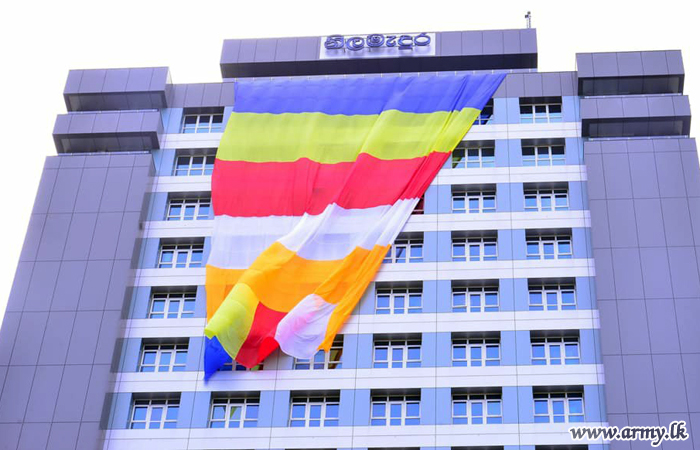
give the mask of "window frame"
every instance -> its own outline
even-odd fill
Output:
[[[500,366],[501,358],[501,353],[500,338],[488,337],[453,337],[451,345],[451,355],[452,367],[487,367]],[[464,358],[455,358],[455,350],[460,347],[464,347]],[[497,358],[490,357],[488,351],[495,347],[497,351]],[[472,349],[479,349],[479,358],[472,358],[473,354]]]
[[[208,428],[222,428],[226,429],[233,428],[256,428],[258,423],[259,418],[260,398],[256,397],[228,396],[212,396],[209,413]],[[223,419],[215,418],[216,407],[224,407],[224,413]],[[240,415],[238,421],[230,419],[235,412],[235,407],[240,407]],[[250,412],[253,417],[248,417]],[[218,426],[218,424],[223,424],[223,426]]]
[[[452,243],[451,247],[452,253],[452,262],[467,262],[494,261],[498,260],[498,247],[497,236],[483,236],[479,237],[452,237]],[[493,254],[486,255],[486,248],[493,248]],[[478,256],[472,255],[472,249],[478,249]],[[457,251],[461,246],[463,249],[463,254]]]
[[[166,207],[165,217],[165,221],[186,221],[209,220],[212,209],[211,195],[208,196],[189,197],[172,197],[168,198],[168,203]],[[186,213],[188,206],[194,206],[194,214],[189,219]],[[180,213],[176,215],[172,213],[172,208],[178,206],[180,207]],[[203,208],[206,208],[206,213],[202,214]]]
[[[561,101],[556,102],[537,101],[520,102],[519,108],[520,124],[563,123],[563,105]],[[529,111],[524,113],[523,109],[529,109]],[[557,109],[560,111],[550,111],[553,109]],[[537,110],[539,109],[544,109],[544,112]],[[528,119],[529,116],[532,120]]]
[[[548,235],[526,236],[526,260],[546,260],[573,259],[573,240],[571,234],[550,234]],[[568,253],[560,251],[560,246],[568,244],[570,251]],[[531,246],[533,246],[537,244],[538,253],[530,253]],[[546,257],[549,255],[546,252],[547,246],[551,246],[552,250],[551,257]]]
[[[204,267],[204,242],[176,243],[165,243],[161,242],[158,253],[157,268],[161,269],[162,268],[174,269],[181,268],[199,268]],[[173,257],[171,262],[163,261],[164,252],[173,252]],[[184,265],[179,266],[178,257],[181,253],[186,255]],[[193,255],[199,255],[199,259],[193,259]]]
[[[531,365],[577,365],[581,364],[581,355],[580,340],[579,336],[546,336],[542,337],[531,337]],[[542,347],[542,352],[544,356],[540,357],[535,355],[535,347]],[[571,346],[576,348],[576,356],[569,356],[568,348]],[[554,349],[558,349],[559,356],[552,355]]]
[[[500,309],[499,285],[487,285],[485,286],[452,286],[452,312],[467,312],[471,313],[490,312],[498,312]],[[464,295],[464,305],[457,304],[454,298],[458,295]],[[478,306],[472,302],[472,299],[478,297],[479,302]],[[496,303],[488,302],[487,299],[492,298],[495,296]]]
[[[420,412],[421,400],[420,395],[372,395],[370,405],[370,426],[391,426],[420,425]],[[375,415],[375,406],[384,404],[384,415]],[[417,415],[408,415],[409,406],[417,405]],[[391,415],[396,409],[391,406],[399,406],[400,416],[396,417]],[[397,421],[399,423],[391,423]]]
[[[462,214],[495,213],[497,210],[497,194],[495,189],[486,189],[484,190],[475,190],[453,191],[451,199],[451,212],[454,214]],[[461,200],[464,204],[464,208],[455,208],[455,200]],[[486,207],[486,201],[493,201],[493,206]],[[472,205],[473,200],[476,204],[475,209]]]
[[[476,425],[499,424],[503,424],[503,407],[502,394],[474,393],[467,393],[463,394],[453,394],[451,403],[452,421],[453,424],[467,424]],[[491,413],[489,406],[493,404],[498,404],[498,414]],[[456,414],[456,405],[464,405],[464,414]],[[474,412],[476,405],[481,405],[481,415],[476,418]]]
[[[533,393],[534,423],[578,423],[585,422],[585,404],[583,392],[545,392]],[[580,401],[581,408],[581,413],[571,413],[571,404],[576,401]],[[561,402],[563,407],[563,414],[555,414],[554,407],[555,402]],[[547,413],[538,413],[538,404],[546,404],[547,408]],[[562,420],[554,420],[558,417],[564,418]],[[571,420],[573,416],[577,420]]]
[[[144,342],[142,345],[138,368],[138,372],[143,373],[183,372],[186,370],[188,351],[188,343],[181,342],[179,343],[150,343]],[[154,363],[148,363],[145,362],[147,354],[154,354]],[[168,355],[169,360],[165,365],[161,361],[164,355]],[[184,361],[178,361],[178,357],[184,356]],[[146,368],[151,368],[154,370],[143,370]],[[166,368],[166,370],[161,370],[161,368]]]
[[[340,402],[339,395],[315,396],[293,395],[290,400],[290,409],[288,427],[297,428],[334,427],[339,426],[339,406]],[[303,418],[294,417],[295,406],[300,406],[304,405],[304,414]],[[320,405],[320,413],[318,418],[311,417],[311,413],[314,408],[312,407]],[[335,407],[336,415],[328,414],[329,406]],[[312,421],[318,421],[317,425],[313,424]]]
[[[422,313],[423,305],[423,289],[415,287],[395,287],[385,288],[379,287],[375,289],[375,315],[401,315]],[[380,307],[380,298],[388,297],[388,307]],[[418,298],[420,302],[419,306],[411,306],[411,298]],[[403,297],[403,306],[397,308],[397,299]]]
[[[577,309],[577,296],[575,283],[543,283],[545,284],[528,285],[528,311],[565,311]],[[564,294],[570,294],[573,300],[573,303],[564,302]],[[540,303],[533,303],[533,294],[539,294],[541,301]],[[556,300],[556,303],[550,303],[550,299]]]
[[[200,113],[187,113],[183,114],[180,131],[180,134],[194,134],[217,133],[223,132],[223,110],[222,112]],[[194,124],[189,124],[187,119],[195,117]],[[206,117],[206,121],[202,120]]]
[[[569,195],[568,188],[533,188],[524,190],[524,211],[539,212],[565,211],[569,210]],[[534,199],[535,201],[535,207],[528,206],[528,199]],[[565,204],[562,206],[558,206],[558,199],[564,198]],[[549,198],[550,207],[546,208],[543,200]]]
[[[134,399],[132,403],[129,424],[129,429],[170,429],[177,428],[177,424],[180,404],[180,399],[155,398],[153,399]],[[137,410],[142,408],[146,410],[146,414],[143,420],[136,420],[136,414]],[[161,409],[160,415],[160,419],[156,421],[151,420],[155,409]],[[175,411],[175,417],[168,418],[171,409]],[[154,423],[158,423],[160,425],[156,427],[150,426]],[[143,424],[143,427],[133,426],[136,424]]]
[[[521,150],[522,160],[522,165],[525,167],[540,167],[561,166],[566,164],[566,152],[565,145],[561,144],[553,144],[551,145],[531,145],[523,146]]]
[[[215,162],[215,154],[208,153],[186,154],[176,155],[172,172],[172,176],[208,176],[212,175]],[[202,157],[201,168],[195,164],[195,160]],[[181,159],[183,161],[187,160],[187,164],[180,164]]]
[[[341,339],[335,339],[329,351],[319,350],[312,359],[304,359],[294,358],[293,370],[336,370],[342,368],[343,340]]]
[[[454,169],[473,168],[491,168],[495,167],[495,147],[487,146],[481,146],[477,147],[458,147],[453,150],[451,157],[451,164],[450,168]]]
[[[396,239],[387,252],[385,257],[382,262],[384,264],[399,264],[423,262],[423,250],[424,241],[422,237],[420,238],[400,238]],[[405,257],[399,260],[396,253],[399,248],[404,249]],[[413,249],[420,250],[420,256],[413,256]]]
[[[151,319],[167,319],[194,318],[196,307],[196,290],[188,290],[183,290],[168,292],[163,292],[153,291],[151,295],[148,318]],[[157,302],[163,302],[163,311],[161,312],[153,309]],[[178,301],[177,311],[172,311],[171,304]],[[191,311],[184,307],[189,305],[193,306]],[[169,317],[175,312],[175,317]],[[164,317],[154,317],[160,314]]]
[[[372,355],[372,368],[378,369],[397,368],[412,368],[421,367],[422,361],[422,339],[418,338],[388,338],[390,339],[381,338],[373,340]],[[379,359],[377,356],[377,349],[384,349],[386,352],[386,359]],[[395,351],[400,350],[401,360],[395,360]],[[409,358],[410,353],[415,353],[416,349],[420,358]]]

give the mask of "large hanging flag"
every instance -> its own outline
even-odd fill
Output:
[[[328,351],[336,335],[374,277],[390,247],[426,189],[505,77],[501,74],[476,74],[291,80],[275,80],[236,82],[234,109],[217,152],[212,181],[212,196],[215,220],[206,278],[208,322],[206,328],[205,379],[232,358],[247,368],[255,366],[279,346],[283,352],[298,358],[311,358],[320,348]]]

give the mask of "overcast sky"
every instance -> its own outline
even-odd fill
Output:
[[[575,70],[575,52],[682,49],[686,73],[685,92],[694,103],[700,77],[700,39],[697,2],[593,1],[440,1],[387,0],[383,1],[267,1],[261,0],[214,2],[203,1],[143,1],[121,0],[113,2],[63,0],[50,2],[11,2],[4,6],[0,26],[2,65],[1,84],[3,104],[0,109],[4,168],[0,182],[7,209],[1,222],[5,252],[0,261],[0,312],[5,309],[45,157],[56,153],[51,134],[56,115],[65,112],[62,90],[69,69],[169,66],[173,83],[220,82],[219,60],[222,42],[225,38],[247,38],[345,34],[524,28],[526,11],[531,9],[533,27],[537,29],[540,71]]]

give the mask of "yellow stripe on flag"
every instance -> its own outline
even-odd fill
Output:
[[[379,115],[365,115],[347,116],[318,113],[282,114],[256,113],[232,113],[217,152],[217,158],[222,160],[256,162],[291,162],[303,158],[322,163],[355,162],[359,153],[366,153],[380,159],[407,159],[425,156],[432,152],[451,152],[459,142],[480,112],[472,107],[452,112],[442,111],[431,113],[407,113],[394,110],[386,111]]]

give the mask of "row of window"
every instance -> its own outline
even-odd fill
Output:
[[[477,334],[453,333],[451,345],[451,366],[457,367],[501,366],[501,342],[499,333]],[[578,333],[574,331],[550,332],[546,333],[533,331],[531,335],[531,365],[576,365],[581,363],[580,345]],[[414,368],[422,366],[422,339],[420,335],[401,338],[394,338],[375,336],[372,351],[373,359],[372,368]],[[185,371],[189,344],[185,342],[167,342],[153,343],[143,342],[138,372],[178,372]],[[329,352],[321,350],[311,359],[294,359],[293,370],[333,370],[342,368],[343,341],[342,335],[337,338]],[[246,370],[243,366],[230,362],[222,370],[227,371],[239,371]],[[254,370],[262,370],[264,366],[258,365]]]
[[[451,201],[452,205],[452,213],[489,213],[496,212],[496,189],[495,185],[491,187],[476,189],[453,188]],[[561,211],[569,209],[569,199],[568,188],[564,182],[560,187],[549,187],[545,188],[529,187],[526,183],[524,193],[524,211]],[[211,198],[209,194],[190,197],[169,197],[165,218],[166,221],[181,221],[206,220],[210,218],[211,204]],[[422,214],[424,211],[422,202],[417,207],[413,214]]]
[[[573,258],[573,252],[571,235],[563,233],[550,235],[534,235],[526,236],[526,259],[531,260],[569,259]],[[160,247],[157,268],[196,268],[203,267],[204,263],[203,259],[204,247],[203,238],[195,242],[185,243],[162,243]],[[494,261],[498,259],[497,248],[497,235],[491,231],[492,236],[468,237],[452,237],[452,261],[458,262],[475,261]],[[399,237],[389,249],[382,263],[412,263],[423,262],[423,238],[403,238]]]
[[[494,261],[498,259],[497,246],[497,236],[495,231],[477,231],[480,236],[468,237],[470,232],[460,232],[464,237],[457,235],[453,232],[452,243],[452,261],[462,262],[467,261]],[[549,235],[541,235],[529,231],[526,235],[526,259],[530,260],[571,259],[573,255],[572,241],[570,232],[561,232]],[[423,262],[423,241],[422,237],[401,238],[401,234],[388,251],[382,263],[412,263]]]
[[[465,392],[455,389],[452,394],[451,405],[452,424],[503,424],[503,402],[501,389]],[[340,392],[321,394],[291,394],[288,427],[338,427],[340,418]],[[260,393],[249,393],[244,396],[233,394],[213,394],[210,406],[208,428],[257,428],[260,411]],[[534,423],[575,423],[584,422],[584,405],[583,392],[581,387],[553,393],[533,387]],[[421,394],[417,391],[412,393],[376,393],[371,396],[370,411],[370,426],[421,425]],[[168,398],[134,399],[129,427],[133,429],[149,429],[176,428],[179,410],[179,397]]]
[[[520,123],[557,123],[562,122],[562,107],[561,98],[557,98],[552,101],[547,101],[544,99],[520,99]],[[223,130],[223,107],[215,112],[205,113],[191,113],[187,110],[184,111],[180,132],[185,134],[202,133],[221,133]],[[475,121],[473,125],[486,125],[491,121],[494,111],[494,103],[491,99],[484,107]]]
[[[451,292],[453,312],[500,312],[499,287],[497,281],[479,281],[482,285],[465,285],[455,282]],[[575,282],[566,280],[562,282],[541,283],[537,282],[528,284],[528,310],[533,311],[577,310]],[[388,288],[378,284],[375,293],[375,302],[374,313],[378,315],[394,315],[423,313],[423,290],[419,287],[394,287]],[[153,319],[172,318],[193,318],[195,314],[196,289],[185,289],[160,292],[156,290],[152,294],[150,308],[148,317]]]
[[[215,150],[204,150],[197,153],[177,155],[173,169],[172,176],[197,176],[212,175],[215,161]],[[495,147],[491,146],[468,146],[455,148],[452,153],[451,168],[488,168],[496,166],[495,155]],[[523,166],[557,166],[565,164],[565,146],[560,144],[540,144],[536,145],[523,145],[521,152]]]

